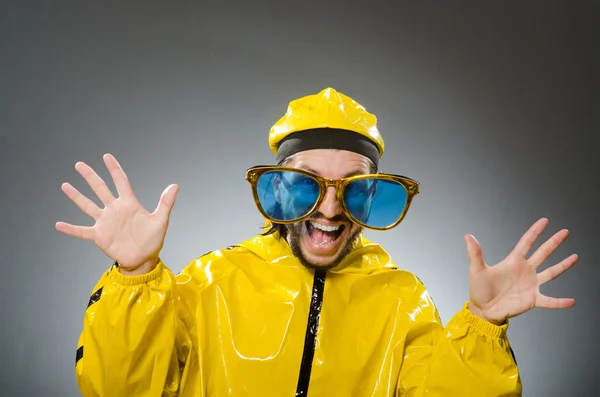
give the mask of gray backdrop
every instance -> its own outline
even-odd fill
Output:
[[[266,142],[269,127],[283,114],[289,101],[331,86],[355,98],[378,116],[387,147],[382,170],[411,176],[422,183],[422,189],[405,221],[394,231],[367,234],[384,245],[401,267],[414,272],[426,283],[446,323],[468,298],[468,263],[462,235],[473,232],[481,243],[488,263],[496,263],[509,253],[522,233],[538,218],[548,216],[551,224],[544,237],[566,226],[573,235],[548,262],[554,263],[574,252],[580,254],[580,264],[542,289],[547,295],[577,298],[576,307],[563,311],[534,310],[512,321],[509,333],[523,377],[525,396],[590,396],[594,387],[598,354],[598,202],[599,164],[595,133],[599,132],[598,59],[598,2],[498,2],[494,5],[418,5],[316,2],[277,3],[171,2],[122,5],[15,1],[0,8],[0,174],[2,186],[0,213],[2,267],[0,279],[0,394],[8,396],[78,396],[74,373],[75,350],[86,304],[94,284],[111,262],[91,243],[69,238],[54,230],[55,221],[92,224],[60,191],[61,182],[69,181],[86,193],[91,193],[72,166],[83,159],[107,177],[101,155],[111,151],[122,164],[143,204],[153,211],[163,189],[172,182],[181,186],[162,257],[175,272],[206,251],[234,244],[257,233],[262,222],[243,177],[246,167],[274,161]]]

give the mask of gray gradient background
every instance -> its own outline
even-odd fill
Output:
[[[69,181],[86,193],[91,192],[72,167],[79,159],[87,162],[107,178],[101,155],[110,151],[120,160],[143,204],[153,211],[163,189],[172,182],[181,186],[162,257],[175,272],[206,251],[234,244],[257,233],[262,222],[243,177],[246,167],[274,161],[267,145],[267,130],[285,111],[289,100],[332,86],[356,99],[377,115],[387,147],[382,170],[414,177],[423,187],[404,223],[391,232],[367,234],[385,246],[400,266],[414,272],[426,283],[446,323],[468,298],[468,263],[462,235],[473,232],[481,242],[488,263],[500,261],[512,248],[522,233],[540,216],[550,217],[550,226],[544,237],[566,226],[573,235],[548,262],[554,263],[576,251],[581,257],[578,266],[542,288],[545,294],[577,298],[576,307],[563,311],[535,310],[513,320],[508,332],[523,376],[525,396],[588,396],[597,394],[598,327],[598,185],[600,181],[597,142],[599,105],[598,88],[598,2],[498,2],[494,5],[413,5],[315,4],[279,5],[265,3],[189,2],[118,6],[49,2],[4,4],[0,10],[0,174],[2,185],[0,213],[2,267],[0,279],[0,394],[8,396],[78,396],[74,373],[75,350],[85,308],[94,284],[111,262],[94,245],[62,235],[53,228],[57,220],[88,225],[93,224],[60,191],[61,182]]]

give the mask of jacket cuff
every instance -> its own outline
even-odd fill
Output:
[[[464,320],[469,324],[478,330],[482,333],[491,337],[500,338],[505,337],[508,327],[508,320],[503,324],[499,326],[494,324],[479,317],[472,313],[468,308],[468,300],[464,305],[460,313]]]
[[[155,268],[151,271],[145,274],[138,275],[134,276],[127,276],[121,273],[117,267],[114,268],[110,275],[114,281],[122,285],[127,286],[133,286],[138,285],[145,284],[151,281],[158,279],[164,271],[165,267],[160,259]]]

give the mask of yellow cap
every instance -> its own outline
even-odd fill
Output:
[[[384,151],[384,142],[377,128],[377,120],[375,115],[367,112],[365,108],[351,98],[331,88],[326,88],[317,94],[303,97],[290,102],[286,114],[272,126],[269,136],[269,146],[276,155],[281,141],[293,133],[306,130],[311,130],[323,128],[329,128],[353,131],[367,138],[377,146],[380,158]]]

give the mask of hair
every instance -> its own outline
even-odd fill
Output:
[[[271,226],[265,231],[260,235],[267,236],[273,234],[277,234],[277,238],[287,238],[287,229],[286,224],[275,223],[270,221]],[[369,164],[370,168],[369,171],[371,174],[375,174],[378,172],[378,168],[376,164],[372,160],[368,159]],[[284,166],[290,162],[293,159],[294,155],[292,155],[279,162],[278,166]]]

